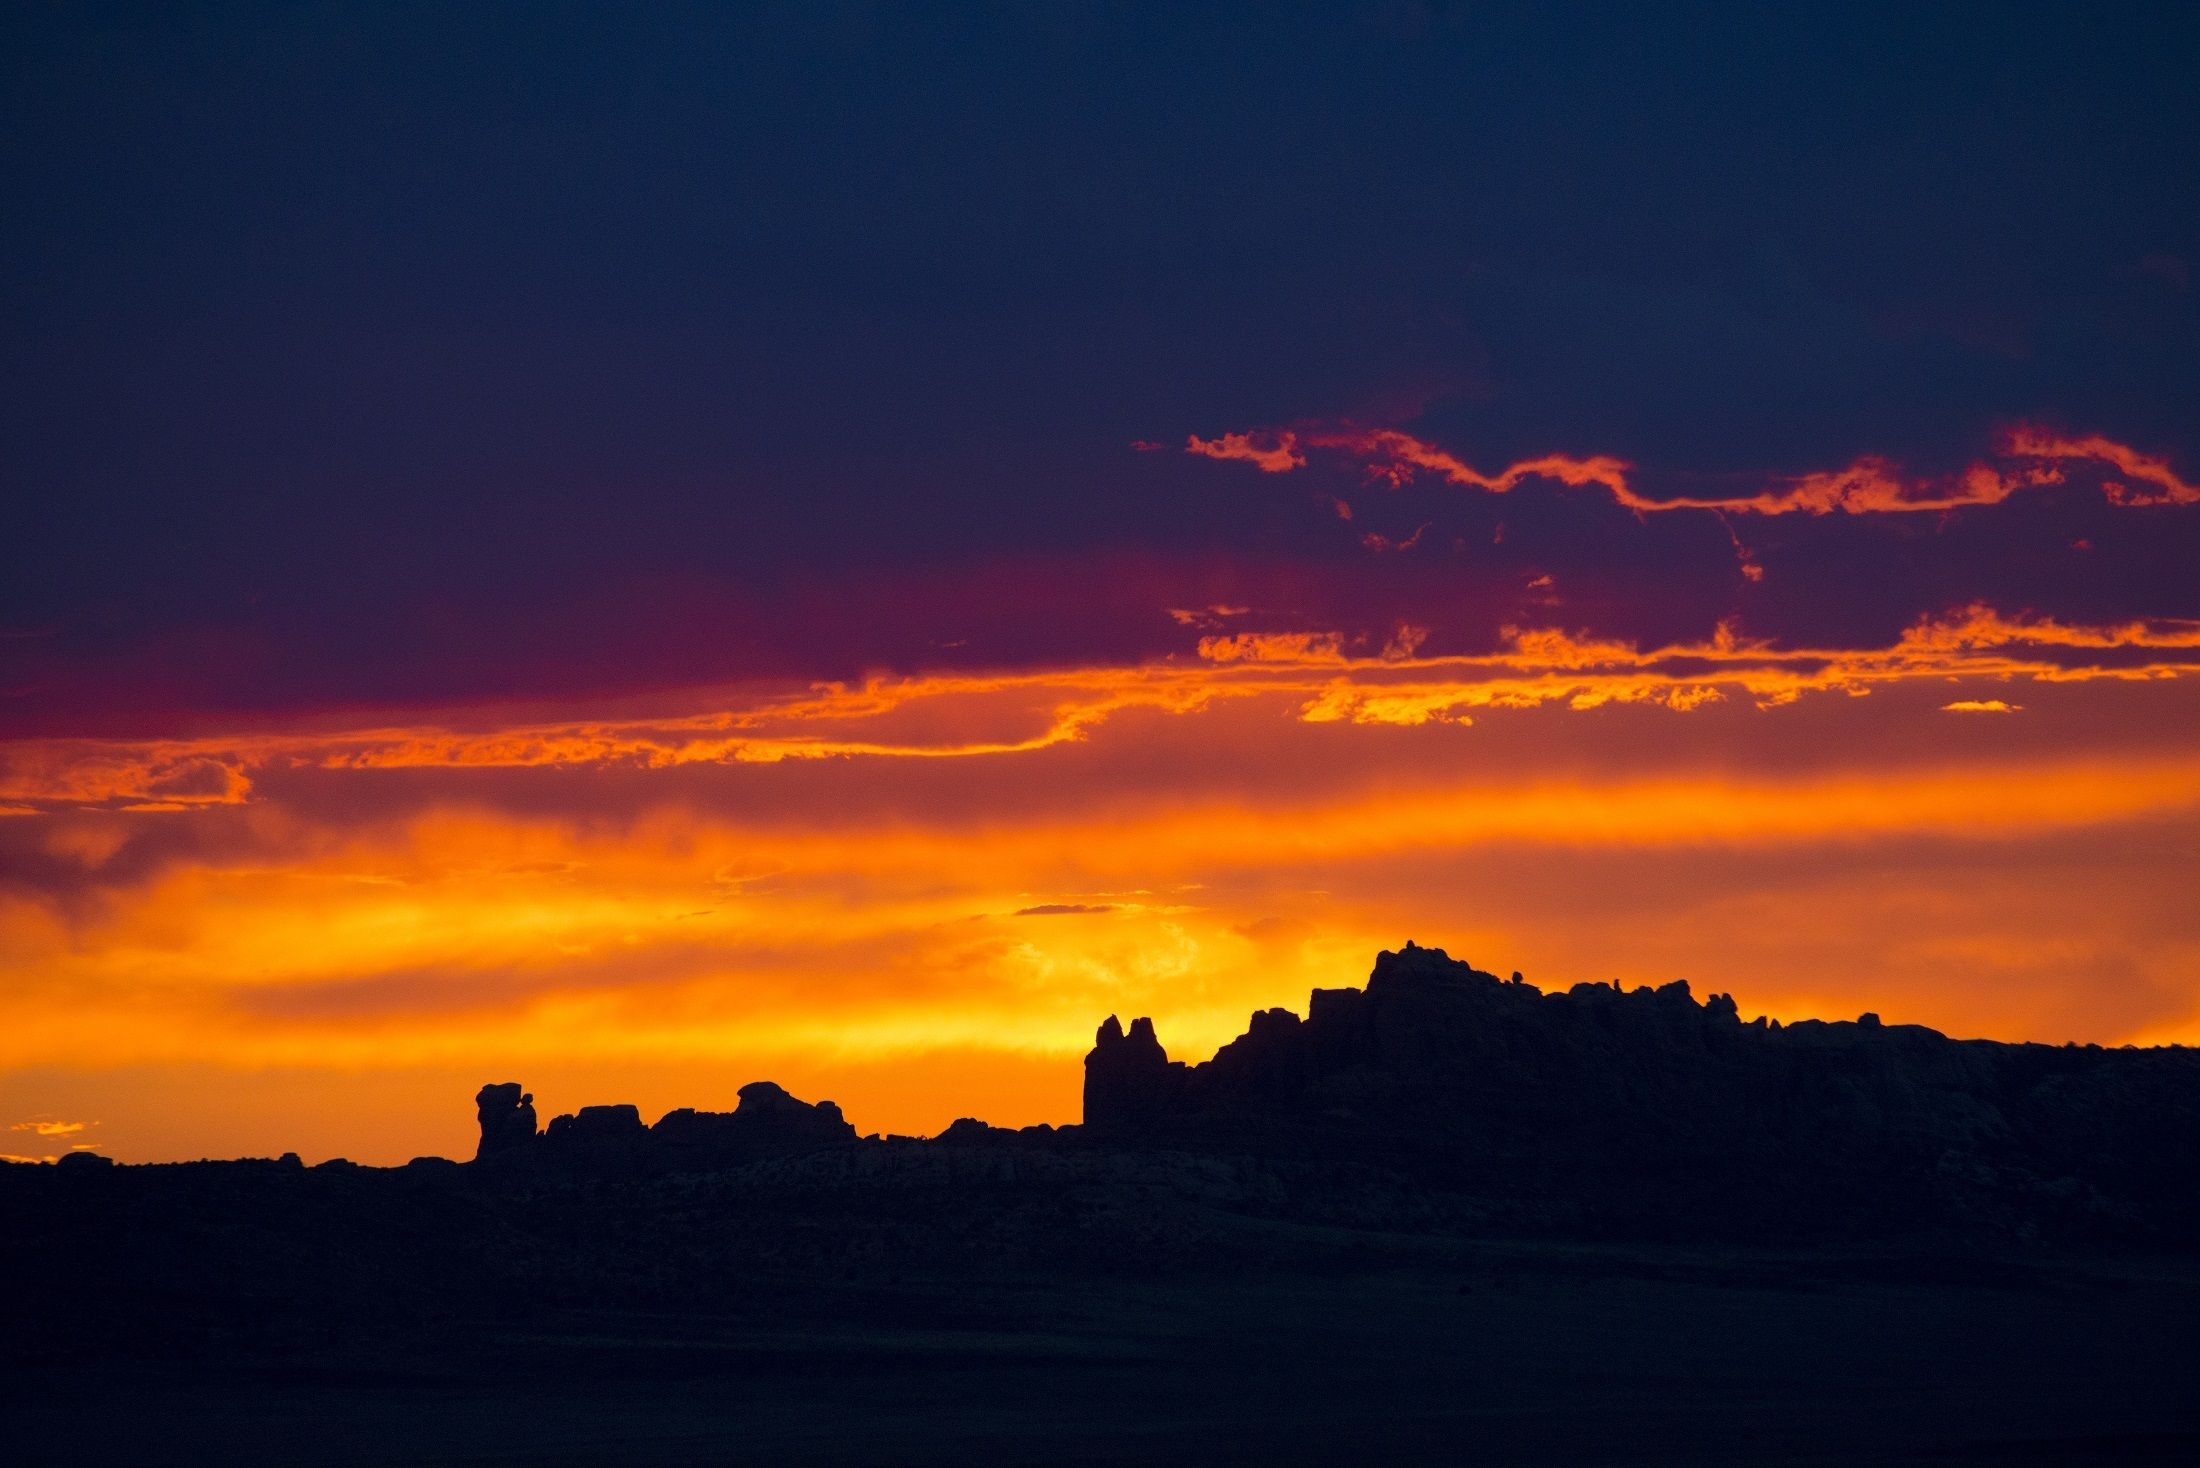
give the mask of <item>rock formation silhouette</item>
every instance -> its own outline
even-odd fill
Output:
[[[1116,1016],[1110,1015],[1097,1032],[1094,1047],[1086,1056],[1082,1114],[1087,1126],[1110,1130],[1136,1130],[1162,1123],[1177,1101],[1184,1065],[1168,1061],[1150,1018],[1135,1018],[1127,1034]]]
[[[712,1112],[680,1107],[645,1127],[638,1108],[630,1104],[593,1105],[555,1118],[538,1134],[531,1097],[515,1082],[486,1084],[476,1096],[481,1134],[475,1161],[498,1167],[572,1172],[630,1174],[710,1170],[766,1157],[788,1155],[854,1144],[857,1134],[833,1102],[803,1103],[773,1082],[759,1081],[741,1087],[734,1112]]]
[[[1382,1161],[1421,1183],[1550,1201],[1604,1224],[1756,1221],[1782,1232],[1896,1227],[1932,1219],[1999,1223],[2017,1232],[2193,1234],[2200,1201],[2200,1052],[1955,1041],[1923,1026],[1887,1025],[1869,1012],[1853,1022],[1742,1022],[1730,995],[1696,1002],[1686,981],[1630,991],[1592,983],[1549,994],[1411,943],[1379,956],[1365,989],[1314,990],[1305,1020],[1282,1008],[1254,1013],[1246,1032],[1198,1066],[1169,1062],[1149,1020],[1106,1021],[1086,1062],[1085,1130],[1117,1144]]]
[[[475,1159],[480,1160],[511,1155],[526,1148],[537,1136],[537,1121],[532,1095],[524,1093],[519,1082],[485,1084],[476,1095],[477,1113],[481,1136]]]
[[[2200,1053],[1963,1041],[1867,1014],[1854,1021],[1743,1022],[1730,995],[1697,1001],[1685,981],[1631,991],[1586,982],[1552,994],[1413,944],[1378,956],[1366,987],[1313,990],[1304,1017],[1281,1007],[1254,1012],[1244,1033],[1199,1065],[1170,1060],[1149,1018],[1105,1020],[1085,1061],[1082,1125],[1005,1131],[966,1117],[930,1145],[1085,1156],[1100,1151],[1249,1158],[1287,1169],[1357,1169],[1356,1198],[1444,1199],[1451,1210],[1591,1233],[1776,1237],[1879,1236],[1930,1227],[2015,1237],[2200,1237]],[[744,1086],[732,1113],[677,1109],[648,1126],[633,1105],[589,1105],[537,1132],[531,1095],[507,1081],[480,1090],[477,1162],[496,1170],[606,1177],[699,1173],[865,1145],[832,1102],[804,1103],[768,1081]],[[1335,1172],[1301,1175],[1282,1193],[1284,1207],[1322,1208]]]
[[[2080,1244],[2200,1246],[2200,1051],[1962,1041],[1867,1014],[1854,1021],[1744,1022],[1729,995],[1698,1001],[1684,981],[1630,991],[1595,983],[1549,993],[1411,944],[1378,956],[1365,987],[1313,990],[1304,1017],[1281,1007],[1254,1012],[1244,1033],[1198,1065],[1170,1060],[1150,1018],[1106,1019],[1085,1062],[1082,1123],[1007,1130],[964,1117],[934,1139],[862,1137],[831,1101],[804,1102],[767,1080],[742,1086],[732,1112],[679,1108],[648,1124],[633,1104],[586,1105],[539,1127],[533,1096],[516,1080],[484,1084],[474,1097],[480,1138],[470,1165],[423,1157],[399,1171],[420,1187],[445,1178],[491,1192],[711,1177],[741,1189],[848,1188],[850,1217],[945,1175],[1016,1179],[1016,1205],[988,1226],[1000,1251],[1058,1247],[1059,1237],[1014,1221],[1060,1188],[1154,1190],[1261,1216],[1458,1232],[1769,1242],[1935,1237]],[[256,1179],[271,1169],[317,1189],[377,1170],[284,1163],[205,1164]],[[110,1171],[118,1188],[149,1172],[73,1153],[60,1172]]]

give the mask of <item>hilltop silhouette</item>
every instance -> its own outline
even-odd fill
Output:
[[[338,1373],[340,1401],[372,1414],[349,1371],[456,1384],[403,1399],[462,1436],[481,1422],[449,1404],[541,1390],[568,1413],[576,1385],[621,1433],[660,1433],[741,1395],[740,1444],[782,1404],[807,1402],[764,1456],[815,1461],[963,1461],[958,1444],[982,1440],[1029,1460],[1444,1459],[1450,1439],[1416,1436],[1432,1411],[1514,1411],[1536,1351],[1569,1363],[1582,1337],[1563,1321],[1603,1311],[1590,1334],[1650,1360],[1692,1351],[1741,1383],[1763,1358],[1821,1349],[1834,1329],[1917,1358],[1904,1372],[1955,1370],[1929,1332],[1888,1340],[1873,1311],[1960,1322],[1968,1350],[1997,1365],[1977,1395],[1930,1410],[1859,1364],[1795,1366],[1795,1384],[1752,1387],[1790,1414],[1749,1440],[1815,1444],[1849,1430],[1882,1462],[1953,1419],[1990,1438],[2028,1404],[2063,1404],[2043,1433],[2083,1420],[2145,1425],[2173,1459],[2200,1444],[2200,1423],[2131,1413],[2131,1383],[2161,1380],[2154,1402],[2176,1402],[2200,1328],[2200,1051],[1970,1042],[1867,1015],[1851,1022],[1744,1022],[1730,996],[1585,984],[1551,994],[1410,944],[1379,956],[1364,988],[1316,989],[1304,1014],[1269,1008],[1205,1063],[1172,1061],[1150,1019],[1107,1017],[1087,1058],[1081,1122],[1010,1130],[965,1118],[931,1139],[861,1134],[831,1101],[804,1102],[766,1080],[742,1086],[733,1111],[677,1109],[647,1125],[634,1105],[587,1105],[543,1123],[524,1084],[500,1079],[478,1089],[476,1155],[384,1169],[284,1159],[114,1167],[81,1152],[62,1165],[0,1167],[0,1231],[26,1261],[7,1348],[43,1462],[296,1461],[257,1439],[146,1436],[96,1410],[117,1372],[187,1372],[191,1423],[243,1390],[249,1411],[299,1411],[296,1362]],[[911,1370],[953,1400],[930,1457],[820,1422],[868,1421]],[[1002,1394],[1010,1372],[1055,1370],[1050,1392],[1098,1393],[1080,1421],[1113,1423],[1076,1453]],[[1638,1451],[1633,1428],[1559,1426],[1612,1389],[1586,1378],[1531,1440]],[[543,1405],[501,1423],[465,1461],[565,1461],[544,1436]],[[1469,1320],[1512,1333],[1473,1381],[1437,1386],[1424,1363],[1482,1349],[1457,1335]],[[1131,1401],[1174,1399],[1184,1435],[1163,1452],[1138,1412],[1112,1406],[1123,1383]],[[1825,1416],[1861,1391],[1892,1392],[1880,1428]],[[1339,1379],[1388,1415],[1369,1422],[1325,1396]],[[2122,1448],[2097,1442],[2030,1461],[2117,1461]],[[1252,1336],[1208,1336],[1238,1318],[1273,1320]]]
[[[1423,1182],[1566,1200],[1610,1227],[1690,1217],[1698,1228],[1876,1232],[1934,1223],[2069,1237],[2200,1238],[2200,1051],[1956,1041],[1919,1025],[1888,1025],[1869,1012],[1852,1022],[1741,1020],[1733,997],[1716,993],[1699,1004],[1685,981],[1630,991],[1593,983],[1550,994],[1412,944],[1380,955],[1365,989],[1314,990],[1304,1019],[1284,1008],[1254,1014],[1247,1032],[1198,1066],[1169,1062],[1149,1020],[1104,1023],[1086,1063],[1085,1129],[1127,1142],[1383,1160]]]
[[[1305,1016],[1278,1007],[1254,1013],[1245,1033],[1196,1066],[1170,1060],[1150,1019],[1106,1019],[1086,1060],[1082,1125],[1005,1131],[966,1118],[928,1145],[1042,1151],[1068,1158],[1114,1153],[1224,1156],[1307,1171],[1281,1201],[1322,1212],[1325,1165],[1381,1174],[1380,1196],[1410,1196],[1574,1232],[1772,1239],[1911,1235],[1931,1229],[2029,1239],[2191,1241],[2200,1235],[2200,1170],[2188,1162],[2200,1133],[2200,1052],[1960,1041],[1867,1014],[1855,1021],[1743,1022],[1730,995],[1697,1001],[1684,981],[1630,991],[1594,983],[1551,994],[1412,944],[1379,955],[1366,987],[1313,990]],[[831,1101],[808,1104],[763,1080],[743,1087],[731,1113],[679,1109],[646,1126],[633,1105],[590,1105],[538,1128],[531,1098],[516,1081],[486,1085],[476,1097],[481,1139],[474,1163],[496,1175],[631,1177],[711,1171],[844,1149],[906,1150],[914,1139],[862,1138]]]

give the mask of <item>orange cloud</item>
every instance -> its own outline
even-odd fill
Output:
[[[1483,474],[1447,452],[1393,430],[1346,429],[1305,435],[1305,442],[1316,447],[1338,450],[1364,458],[1371,473],[1396,485],[1409,481],[1416,471],[1432,471],[1454,484],[1500,493],[1508,492],[1529,478],[1544,478],[1575,487],[1596,484],[1625,496],[1627,462],[1607,457],[1577,459],[1556,454],[1515,464],[1494,475]],[[1303,455],[1297,463],[1278,468],[1297,468],[1304,462]]]
[[[2058,460],[2091,460],[2107,463],[2125,476],[2153,486],[2153,490],[2133,490],[2128,484],[2112,481],[2103,484],[2104,491],[2113,503],[2132,506],[2200,503],[2200,488],[2178,477],[2163,459],[2142,455],[2122,444],[2098,435],[2076,437],[2060,436],[2039,428],[2021,427],[2008,435],[2003,448],[2010,455]]]
[[[35,1120],[12,1124],[9,1130],[21,1132],[31,1132],[42,1138],[55,1139],[75,1135],[86,1130],[88,1123],[50,1120]]]
[[[1246,663],[1303,666],[1310,664],[1343,664],[1346,660],[1342,633],[1242,633],[1200,638],[1198,656],[1211,663],[1222,664]]]
[[[2099,463],[2152,488],[2135,489],[2125,481],[2104,480],[2103,492],[2114,505],[2133,506],[2200,503],[2200,489],[2177,476],[2165,462],[2101,436],[2066,437],[2028,426],[2004,435],[1996,454],[2004,463],[1979,462],[1945,478],[1907,476],[1888,459],[1866,456],[1843,468],[1779,479],[1748,494],[1660,497],[1643,496],[1630,483],[1631,464],[1615,457],[1551,455],[1517,462],[1493,473],[1479,470],[1455,454],[1400,431],[1347,426],[1221,435],[1217,440],[1189,439],[1187,453],[1252,462],[1267,473],[1283,473],[1305,466],[1307,447],[1357,461],[1369,477],[1400,487],[1424,471],[1460,487],[1502,494],[1533,478],[1572,487],[1598,487],[1627,509],[1644,513],[1677,510],[1708,510],[1769,516],[1938,512],[2000,503],[2021,491],[2063,484],[2073,463]]]
[[[1961,713],[2007,713],[2021,710],[2021,705],[2012,704],[2000,699],[1963,699],[1942,705],[1943,711]]]
[[[1212,440],[1189,436],[1185,452],[1219,460],[1248,462],[1268,474],[1286,472],[1303,466],[1306,461],[1298,447],[1295,435],[1287,431],[1256,434],[1226,433]]]
[[[1207,628],[1219,627],[1228,620],[1248,614],[1251,608],[1218,604],[1204,608],[1186,609],[1168,608],[1169,617],[1180,626]]]
[[[251,783],[239,756],[193,741],[166,741],[131,744],[76,740],[14,741],[0,746],[0,800],[10,803],[8,813],[16,813],[22,801],[114,806],[138,809],[176,809],[242,803],[250,797]]]
[[[2200,622],[2153,618],[2097,627],[2009,616],[1979,604],[1915,623],[1886,649],[1780,648],[1721,627],[1706,641],[1649,648],[1547,628],[1506,628],[1501,649],[1484,655],[1426,655],[1427,630],[1406,625],[1364,638],[1333,630],[1208,633],[1197,640],[1194,657],[1132,665],[906,677],[792,690],[738,689],[690,694],[711,708],[661,717],[502,727],[455,710],[446,725],[157,741],[20,741],[0,746],[0,794],[32,812],[96,806],[138,812],[174,812],[248,802],[258,780],[282,771],[469,770],[567,767],[662,771],[701,765],[767,765],[855,759],[950,760],[1038,754],[1084,741],[1105,723],[1138,712],[1191,717],[1221,700],[1296,698],[1307,722],[1392,723],[1469,722],[1474,711],[1648,704],[1685,712],[1737,696],[1769,708],[1822,692],[1860,696],[1882,686],[1951,678],[2067,682],[2173,680],[2200,669]]]
[[[1973,603],[1946,617],[1924,621],[1906,630],[1896,651],[1926,653],[1994,649],[2023,645],[2081,649],[2142,648],[2172,650],[2200,649],[2200,621],[2181,619],[2141,619],[2105,626],[2066,625],[2051,618],[2011,619],[1985,605]]]

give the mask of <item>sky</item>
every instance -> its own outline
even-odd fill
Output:
[[[1375,951],[1413,939],[1544,986],[1686,980],[1779,1019],[1876,1013],[1970,1037],[2099,1044],[2200,1042],[2200,21],[2183,5],[1515,6],[1347,2],[1316,6],[14,6],[0,22],[0,489],[0,1154],[404,1158],[471,1152],[475,1087],[517,1078],[547,1115],[605,1101],[726,1108],[753,1078],[840,1103],[864,1132],[1076,1120],[1081,1054],[1106,1014],[1151,1014],[1173,1056],[1201,1060],[1259,1010],[1363,979]]]

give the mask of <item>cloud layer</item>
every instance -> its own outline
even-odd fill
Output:
[[[392,1117],[433,1114],[473,1071],[550,1076],[675,1103],[672,1085],[810,1075],[870,1127],[934,1128],[970,1106],[951,1073],[1007,1122],[1068,1118],[1077,1055],[1097,1014],[1151,1011],[1189,1054],[1233,1034],[1247,1011],[1351,978],[1374,948],[1413,935],[1556,978],[1700,979],[1777,1015],[1876,1009],[1970,1033],[2050,1039],[2200,1037],[2200,996],[2184,977],[2197,946],[2174,853],[2200,829],[2200,762],[2181,733],[2200,710],[2200,626],[2156,619],[2097,627],[1968,607],[1923,620],[1880,649],[1781,648],[1723,627],[1705,640],[1650,648],[1546,629],[1512,631],[1486,656],[1424,655],[1410,634],[1220,631],[1251,614],[1227,605],[1186,620],[1187,655],[1151,664],[915,678],[800,690],[716,690],[707,712],[507,727],[465,709],[419,725],[9,748],[8,796],[31,814],[1,823],[0,1101],[29,1111],[102,1074],[103,1145],[128,1156],[228,1149],[247,1124],[169,1101],[178,1067],[211,1065],[385,1098]],[[419,1148],[418,1135],[338,1121],[288,1143],[395,1159]],[[1866,953],[1854,933],[1902,934]]]

